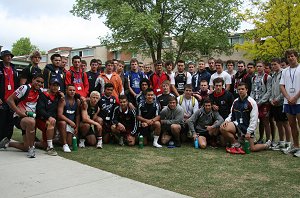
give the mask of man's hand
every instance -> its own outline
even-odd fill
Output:
[[[123,124],[119,123],[118,122],[117,129],[120,131],[125,131],[125,126]]]
[[[49,117],[48,119],[49,123],[53,126],[55,126],[56,122],[56,119],[52,117]]]
[[[197,137],[198,137],[196,133],[193,133],[193,137],[194,141],[195,141]]]
[[[146,122],[142,122],[141,125],[142,127],[146,127],[149,126]]]
[[[248,133],[246,133],[245,138],[246,140],[250,140],[250,134]]]
[[[295,97],[291,97],[288,99],[288,103],[291,105],[295,105],[297,101],[297,98]]]
[[[213,110],[218,111],[219,110],[219,106],[215,105],[212,105]]]
[[[4,104],[3,103],[3,102],[0,98],[0,105]]]
[[[205,128],[209,131],[213,130],[215,128],[212,126],[208,126]]]
[[[76,128],[76,124],[72,121],[68,124],[74,129]]]

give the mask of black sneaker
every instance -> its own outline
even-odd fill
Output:
[[[2,148],[6,149],[8,147],[8,143],[11,141],[6,137],[4,138],[0,141],[0,148]]]

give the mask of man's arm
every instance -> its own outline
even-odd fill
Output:
[[[66,104],[66,103],[64,99],[60,99],[59,103],[58,104],[57,116],[60,121],[64,121],[72,127],[74,128],[75,126],[74,127],[75,123],[72,120],[68,119],[64,114],[64,108]]]
[[[14,92],[12,95],[8,97],[7,102],[7,103],[12,110],[18,114],[18,116],[22,118],[22,117],[26,117],[27,115],[25,114],[25,110],[21,109],[18,108],[15,102],[20,98],[17,98],[16,94]]]

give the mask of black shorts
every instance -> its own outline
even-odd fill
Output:
[[[208,131],[202,132],[204,131],[198,132],[196,130],[196,133],[197,135],[205,137],[206,139],[210,139],[211,136],[210,136]]]
[[[278,122],[283,121],[281,122],[288,121],[288,119],[286,113],[283,112],[283,106],[272,106],[270,111],[273,116],[275,121]]]
[[[13,122],[16,128],[17,128],[21,130],[22,130],[22,135],[25,135],[26,133],[26,131],[22,129],[20,123],[22,119],[23,118],[21,118],[17,116],[13,118]]]
[[[248,132],[242,129],[237,125],[234,124],[236,129],[236,135],[239,137],[245,137],[245,136],[247,133]],[[254,138],[255,136],[254,132],[253,134],[252,132],[250,135],[251,138]]]

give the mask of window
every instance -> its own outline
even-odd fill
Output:
[[[93,49],[87,49],[83,50],[82,56],[85,56],[83,57],[88,56],[93,56]]]
[[[121,55],[120,51],[114,51],[114,59],[115,59],[119,60],[121,56]]]

